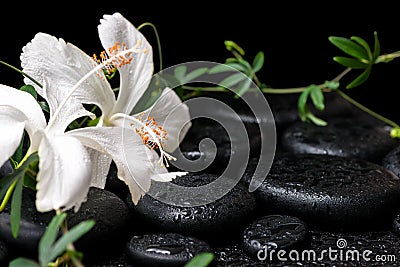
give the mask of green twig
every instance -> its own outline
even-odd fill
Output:
[[[337,90],[338,93],[346,100],[352,104],[365,112],[382,121],[388,124],[393,127],[400,127],[400,126],[391,120],[375,112],[361,104],[346,94],[342,91],[341,90]]]
[[[162,57],[161,44],[158,32],[154,24],[150,23],[151,22],[146,22],[137,27],[138,30],[146,26],[150,26],[153,30],[155,34],[157,42],[159,57],[159,65],[160,71],[162,70],[163,66],[162,61]]]
[[[42,85],[37,81],[27,74],[25,73],[21,70],[5,62],[0,60],[0,64],[2,64],[10,68],[31,80],[33,82],[37,85],[42,88]]]

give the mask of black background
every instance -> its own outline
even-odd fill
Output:
[[[246,58],[251,60],[258,51],[265,52],[265,64],[259,75],[261,81],[275,88],[295,87],[324,82],[337,76],[344,68],[333,61],[332,56],[344,55],[328,41],[328,36],[340,36],[344,37],[359,36],[371,43],[373,39],[373,32],[377,31],[381,44],[381,53],[388,53],[400,50],[400,17],[394,7],[380,1],[372,3],[348,1],[343,3],[336,1],[319,1],[314,3],[275,1],[198,1],[175,2],[125,1],[104,3],[51,1],[49,5],[41,2],[27,4],[10,2],[8,9],[2,8],[1,23],[0,59],[20,68],[19,57],[22,47],[32,39],[37,32],[45,32],[72,43],[89,54],[98,53],[102,50],[97,31],[97,26],[103,15],[119,12],[136,26],[146,22],[151,22],[156,26],[161,39],[164,68],[180,63],[199,60],[222,62],[231,54],[225,50],[223,41],[232,40],[239,44],[247,52]],[[362,86],[348,91],[350,95],[371,108],[399,122],[397,93],[400,89],[398,78],[400,71],[400,59],[387,64],[380,64],[375,66],[368,82]],[[17,87],[22,85],[22,79],[20,75],[0,65],[0,83]],[[158,59],[154,34],[150,27],[141,30],[153,46],[156,64]],[[343,86],[359,73],[353,71],[343,81]]]

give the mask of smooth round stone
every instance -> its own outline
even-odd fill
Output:
[[[238,155],[244,154],[247,149],[251,155],[251,151],[258,150],[261,137],[258,128],[258,132],[255,130],[246,132],[249,137],[242,135],[235,135],[235,132],[230,137],[224,126],[213,120],[205,118],[198,118],[193,120],[192,121],[192,125],[179,147],[180,148],[171,154],[179,159],[176,162],[172,161],[170,163],[171,167],[169,169],[172,171],[178,169],[186,171],[187,168],[179,166],[180,161],[177,154],[182,153],[183,157],[192,161],[197,160],[201,161],[200,165],[191,165],[188,167],[197,166],[195,171],[189,170],[192,172],[203,172],[219,174],[223,172],[227,166],[231,157],[235,154]],[[213,148],[212,141],[215,144]],[[232,121],[231,125],[236,122]]]
[[[257,219],[247,226],[243,232],[243,246],[245,251],[252,257],[256,258],[259,251],[284,250],[292,249],[298,247],[306,241],[308,231],[305,223],[298,218],[293,216],[275,214],[277,215],[268,215]]]
[[[14,170],[10,162],[11,161],[7,161],[3,164],[4,165],[0,167],[0,178],[12,173]]]
[[[94,227],[77,241],[74,243],[77,250],[83,252],[85,256],[85,260],[91,260],[92,256],[98,258],[106,255],[110,255],[116,250],[123,248],[123,244],[120,240],[126,239],[127,228],[130,217],[130,211],[124,202],[114,194],[106,190],[102,190],[97,188],[90,188],[87,198],[87,201],[83,203],[77,213],[72,210],[67,211],[67,220],[69,229],[81,222],[92,218],[96,223]],[[18,252],[18,255],[26,255],[30,257],[36,257],[38,249],[38,244],[46,228],[54,215],[54,212],[39,213],[36,209],[35,204],[35,194],[32,190],[26,189],[23,192],[23,197],[21,213],[21,223],[18,237],[16,239],[11,235],[10,218],[10,204],[8,204],[5,210],[0,215],[0,240],[2,240],[9,246],[10,252]],[[105,250],[109,254],[99,253]]]
[[[396,234],[400,236],[400,214],[397,214],[394,218],[392,224],[392,231]]]
[[[372,119],[367,120],[355,117],[337,117],[329,119],[327,126],[318,126],[311,123],[297,122],[285,130],[281,139],[281,145],[285,151],[293,153],[303,153],[324,154],[360,158],[380,164],[384,156],[392,149],[399,145],[399,141],[390,136],[390,128],[384,124]]]
[[[114,162],[112,161],[107,177],[105,187],[104,189],[113,193],[122,199],[125,200],[127,195],[130,194],[129,189],[129,188],[125,182],[119,179],[117,174],[118,170]]]
[[[131,207],[135,221],[140,221],[143,228],[142,232],[156,231],[163,232],[174,232],[197,237],[211,241],[223,242],[233,238],[240,238],[240,229],[253,219],[256,213],[257,207],[256,199],[254,194],[249,192],[246,186],[239,182],[232,190],[215,201],[208,204],[193,207],[168,204],[160,201],[149,195],[145,195],[135,207],[132,202],[129,196],[126,203]],[[194,187],[210,183],[219,176],[211,174],[206,174],[190,173],[184,176],[175,178],[173,182],[181,186]]]
[[[314,261],[305,260],[302,264],[324,266],[398,266],[398,260],[400,257],[400,237],[389,231],[373,231],[365,232],[361,231],[351,232],[338,232],[332,231],[328,232],[322,231],[310,231],[310,242],[308,249],[321,258]],[[331,259],[327,253],[329,251],[337,251],[331,253]],[[348,257],[346,260],[346,253]],[[354,258],[352,259],[352,254]]]
[[[359,159],[342,157],[330,155],[304,154],[285,154],[275,159],[266,179],[255,192],[265,212],[270,213],[282,213],[298,217],[317,228],[343,228],[370,229],[390,225],[392,219],[398,212],[400,208],[398,204],[400,200],[400,179],[391,172],[379,165]]]
[[[8,249],[5,243],[3,243],[0,239],[0,264],[4,262],[5,262],[6,258],[7,260],[8,254]]]
[[[389,170],[393,171],[393,173],[400,177],[400,146],[398,146],[396,147],[390,151],[388,153],[383,159],[382,161],[382,165]]]
[[[163,234],[159,233],[160,234],[149,234],[132,237],[127,246],[127,255],[133,264],[143,266],[155,266],[175,267],[182,266],[199,253],[206,252],[211,252],[210,246],[205,242],[196,238],[175,233],[167,233]]]

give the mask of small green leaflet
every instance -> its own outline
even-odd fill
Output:
[[[213,260],[214,258],[214,254],[212,253],[204,252],[199,254],[198,254],[183,266],[186,267],[205,267],[209,265]]]

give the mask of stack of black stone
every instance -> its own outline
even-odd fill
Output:
[[[225,95],[213,95],[232,106],[243,119],[250,138],[251,153],[245,172],[235,187],[222,197],[211,203],[193,207],[169,205],[146,194],[135,206],[131,201],[127,187],[116,177],[116,166],[112,164],[105,191],[91,187],[87,200],[77,213],[69,212],[67,218],[70,227],[86,219],[95,219],[96,226],[74,245],[83,253],[85,266],[99,267],[114,266],[182,266],[200,252],[212,252],[215,256],[212,266],[398,266],[400,257],[400,144],[397,140],[390,137],[388,126],[355,108],[334,94],[328,96],[325,111],[316,114],[328,121],[328,125],[323,127],[299,121],[296,103],[298,95],[287,97],[266,96],[274,115],[277,135],[276,154],[264,182],[253,192],[249,192],[248,187],[255,169],[259,162],[258,149],[261,139],[256,121],[240,101]],[[199,148],[199,141],[207,137],[215,141],[218,150],[215,160],[206,168],[175,179],[173,183],[181,186],[196,187],[210,183],[219,177],[228,163],[231,153],[241,153],[240,144],[232,145],[229,137],[223,127],[214,121],[203,119],[194,119],[192,127],[180,146],[182,152],[189,160],[207,157]],[[24,189],[21,229],[17,239],[11,237],[9,207],[0,214],[0,266],[5,266],[15,257],[37,257],[38,242],[53,214],[36,212],[33,192]],[[4,166],[2,176],[11,170]]]

